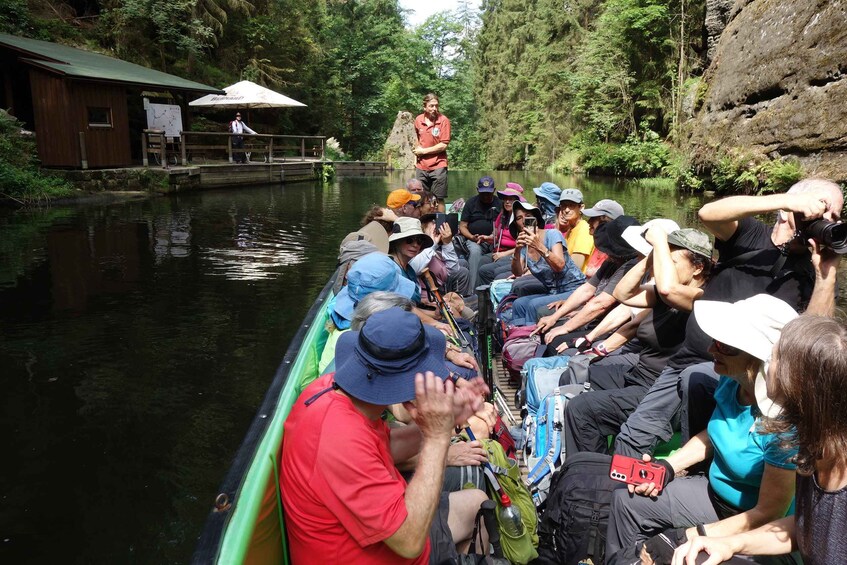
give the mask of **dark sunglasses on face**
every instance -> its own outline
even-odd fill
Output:
[[[713,340],[714,348],[724,356],[736,356],[740,354],[741,350],[737,348],[723,343],[717,340]]]
[[[409,243],[416,243],[419,245],[423,246],[426,240],[423,236],[414,236],[404,239]]]

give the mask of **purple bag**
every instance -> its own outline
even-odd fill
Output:
[[[521,371],[525,362],[532,358],[542,355],[547,346],[541,342],[540,336],[536,335],[529,336],[537,326],[533,325],[512,328],[503,346],[502,355],[503,366],[510,376],[510,381],[516,386],[520,387],[522,383]]]

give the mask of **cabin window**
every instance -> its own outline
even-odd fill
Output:
[[[112,112],[110,107],[88,107],[88,126],[94,128],[109,128],[113,127],[112,118]]]

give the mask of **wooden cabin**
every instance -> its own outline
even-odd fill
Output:
[[[139,114],[142,104],[142,92],[146,90],[162,91],[163,96],[179,98],[185,115],[186,96],[209,93],[226,94],[219,89],[100,54],[53,43],[0,33],[0,105],[36,133],[37,147],[42,166],[68,168],[95,168],[124,167],[140,163],[140,149],[135,142],[145,125]]]

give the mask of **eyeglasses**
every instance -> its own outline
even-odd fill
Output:
[[[741,350],[733,346],[728,345],[717,340],[713,340],[714,348],[720,353],[725,356],[736,356],[740,354]]]
[[[409,243],[416,243],[419,245],[423,246],[427,240],[424,236],[416,235],[418,236],[414,236],[406,238],[404,239]]]

